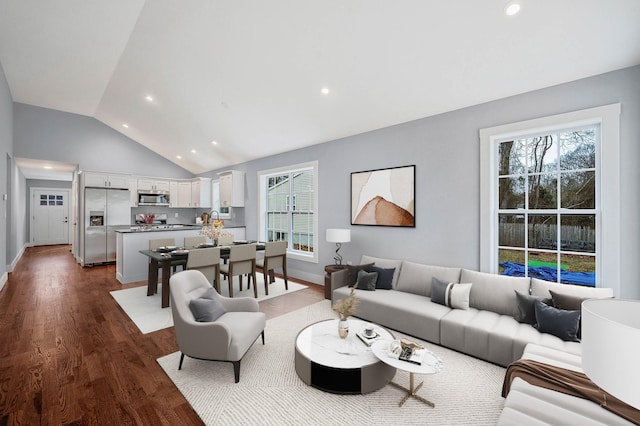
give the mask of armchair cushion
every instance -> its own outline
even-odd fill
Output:
[[[226,312],[215,290],[211,289],[205,292],[200,298],[193,299],[189,301],[189,307],[194,317],[197,322],[213,322]]]

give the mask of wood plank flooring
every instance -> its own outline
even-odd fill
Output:
[[[114,265],[83,268],[75,263],[69,245],[28,248],[0,294],[0,425],[96,425],[108,423],[122,425],[202,425],[200,419],[156,362],[157,358],[177,351],[174,329],[170,328],[143,335],[108,293],[124,287],[115,279]],[[271,318],[324,299],[323,287],[305,282],[310,288],[259,303],[262,311]]]

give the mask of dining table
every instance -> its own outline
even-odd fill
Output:
[[[172,261],[183,259],[185,269],[189,251],[203,248],[214,247],[214,244],[201,244],[197,246],[187,248],[179,247],[165,248],[161,247],[153,250],[140,250],[139,253],[149,257],[149,261],[147,291],[147,296],[152,296],[157,293],[158,275],[159,266],[162,271],[162,299],[161,304],[162,308],[168,307],[170,302],[169,291],[170,293],[169,283],[172,270]],[[240,242],[236,241],[232,245],[249,244],[256,243],[256,251],[262,251],[265,249],[265,243],[256,241],[252,241]],[[226,246],[220,246],[220,257],[226,262],[229,257],[231,249],[231,245]]]

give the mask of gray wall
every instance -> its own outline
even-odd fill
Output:
[[[14,103],[14,151],[16,157],[64,162],[78,164],[81,170],[103,171],[159,177],[188,178],[194,177],[191,173],[93,118],[19,103]]]
[[[4,194],[9,194],[9,188],[12,170],[11,166],[13,153],[13,109],[11,95],[2,66],[0,63],[0,211],[0,229],[6,238],[0,238],[0,289],[7,278],[8,251],[7,246],[11,229],[10,225],[11,205],[9,200],[5,201],[2,196]]]
[[[321,277],[324,265],[332,263],[334,245],[324,241],[325,229],[335,227],[352,229],[352,242],[343,245],[341,252],[347,261],[358,262],[362,254],[436,264],[478,269],[480,260],[479,196],[480,154],[479,129],[614,103],[622,104],[621,126],[622,226],[621,297],[640,299],[640,288],[635,267],[640,256],[639,226],[636,217],[640,207],[640,170],[637,166],[640,155],[640,67],[638,66],[414,121],[239,165],[232,168],[247,171],[245,218],[248,239],[257,236],[257,171],[315,160],[319,160],[319,265],[290,260],[289,269],[301,275]],[[350,226],[350,172],[407,165],[416,164],[416,227],[412,229],[359,226]],[[215,177],[218,170],[204,175]]]

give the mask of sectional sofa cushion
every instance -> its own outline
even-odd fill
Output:
[[[432,280],[434,277],[444,282],[451,283],[456,283],[460,282],[460,274],[461,268],[433,266],[404,261],[402,265],[402,271],[395,288],[400,291],[424,296],[431,297],[432,285]]]
[[[393,276],[395,272],[395,268],[379,268],[374,265],[370,267],[370,272],[378,272],[378,277],[376,283],[376,289],[383,289],[388,290],[392,289]]]
[[[559,293],[578,297],[589,298],[609,298],[614,296],[612,288],[597,288],[575,285],[569,285],[550,282],[534,278],[531,278],[531,295],[549,298],[551,297],[549,290],[553,290]]]
[[[394,274],[393,276],[392,287],[395,288],[399,277],[402,265],[402,260],[396,260],[380,258],[373,257],[365,255],[362,255],[361,264],[373,263],[376,267],[388,269],[391,268],[395,268]]]
[[[472,283],[470,295],[470,307],[482,310],[486,310],[513,317],[517,308],[517,302],[515,290],[525,294],[529,292],[529,288],[530,282],[529,278],[504,276],[462,269],[461,274],[460,281],[464,283]]]

